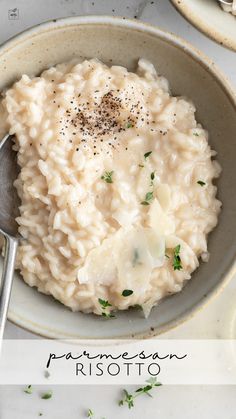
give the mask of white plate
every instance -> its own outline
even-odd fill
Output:
[[[173,4],[180,13],[191,23],[198,29],[214,40],[220,44],[225,46],[235,51],[236,51],[236,17],[231,14],[224,11],[220,6],[217,0],[171,0]]]

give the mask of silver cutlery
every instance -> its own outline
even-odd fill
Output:
[[[0,233],[4,236],[5,242],[4,261],[1,281],[0,286],[0,343],[3,337],[9,304],[12,285],[18,241],[19,240],[17,226],[15,219],[19,214],[19,199],[16,190],[13,185],[18,173],[18,168],[16,158],[16,153],[12,149],[12,137],[7,134],[0,143]]]

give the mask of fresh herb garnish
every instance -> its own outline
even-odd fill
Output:
[[[114,318],[115,316],[106,309],[113,306],[107,301],[100,298],[98,299],[100,306],[101,304],[102,310],[103,308],[102,316],[108,318]]]
[[[33,391],[32,386],[33,385],[28,385],[24,390],[25,393],[28,394],[32,394]]]
[[[127,128],[132,128],[133,126],[131,122],[128,122],[127,124]]]
[[[99,303],[103,309],[107,309],[105,308],[110,307],[113,306],[107,301],[99,298],[99,300],[98,298]]]
[[[147,194],[146,192],[145,199],[145,200],[141,202],[141,205],[150,205],[150,203],[153,199],[153,192],[148,192]]]
[[[114,172],[113,171],[109,172],[106,171],[104,174],[105,175],[100,176],[102,177],[100,178],[108,183],[113,183],[113,181],[112,177]]]
[[[122,405],[127,404],[127,405],[130,410],[133,406],[134,408],[134,399],[142,394],[146,394],[150,397],[152,397],[152,394],[151,396],[150,392],[153,388],[161,386],[162,384],[158,382],[157,381],[156,377],[151,377],[150,379],[145,382],[148,384],[143,387],[137,389],[134,394],[129,393],[128,391],[124,389],[123,391],[124,393],[124,397],[118,402],[119,406],[124,406]]]
[[[127,297],[133,294],[133,290],[125,289],[124,291],[123,289],[122,295],[123,297]]]
[[[154,184],[155,172],[152,172],[150,176],[151,179],[150,186],[153,186]]]
[[[201,186],[203,186],[207,184],[203,181],[200,180],[196,182]]]
[[[178,245],[174,248],[174,254],[173,265],[172,265],[174,269],[175,270],[179,270],[183,269],[181,262],[181,259],[179,254],[180,252],[180,246],[181,248],[180,244]]]
[[[47,400],[52,398],[52,391],[49,391],[45,393],[41,396],[41,399]]]
[[[137,248],[135,248],[134,251],[133,256],[132,265],[134,268],[137,264],[141,264],[141,262],[139,260],[140,257],[139,252]]]
[[[193,135],[199,137],[199,134],[196,132],[194,132]]]
[[[144,157],[146,160],[148,156],[149,157],[152,153],[152,151],[148,151],[150,152],[146,152],[144,155]]]
[[[90,409],[88,409],[87,416],[88,418],[92,418],[94,415],[93,411]]]

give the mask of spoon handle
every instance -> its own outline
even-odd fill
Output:
[[[14,269],[16,254],[18,243],[17,239],[7,235],[5,235],[5,254],[1,281],[0,296],[0,343],[2,341],[7,315],[12,285]]]

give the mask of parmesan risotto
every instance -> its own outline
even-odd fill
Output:
[[[14,134],[20,172],[15,184],[21,201],[20,215],[17,219],[22,240],[19,247],[17,265],[26,283],[43,293],[49,294],[73,310],[111,317],[114,310],[125,310],[134,305],[140,305],[147,316],[154,305],[167,295],[179,292],[192,273],[199,265],[199,260],[208,261],[207,235],[216,226],[221,204],[216,198],[216,186],[212,185],[213,178],[219,176],[220,167],[212,157],[216,154],[208,145],[208,134],[195,119],[195,107],[190,101],[182,97],[171,97],[167,80],[157,74],[152,64],[140,58],[136,74],[120,66],[109,67],[96,60],[61,64],[44,71],[40,77],[31,78],[25,75],[7,91],[3,103],[6,110],[10,134]]]

